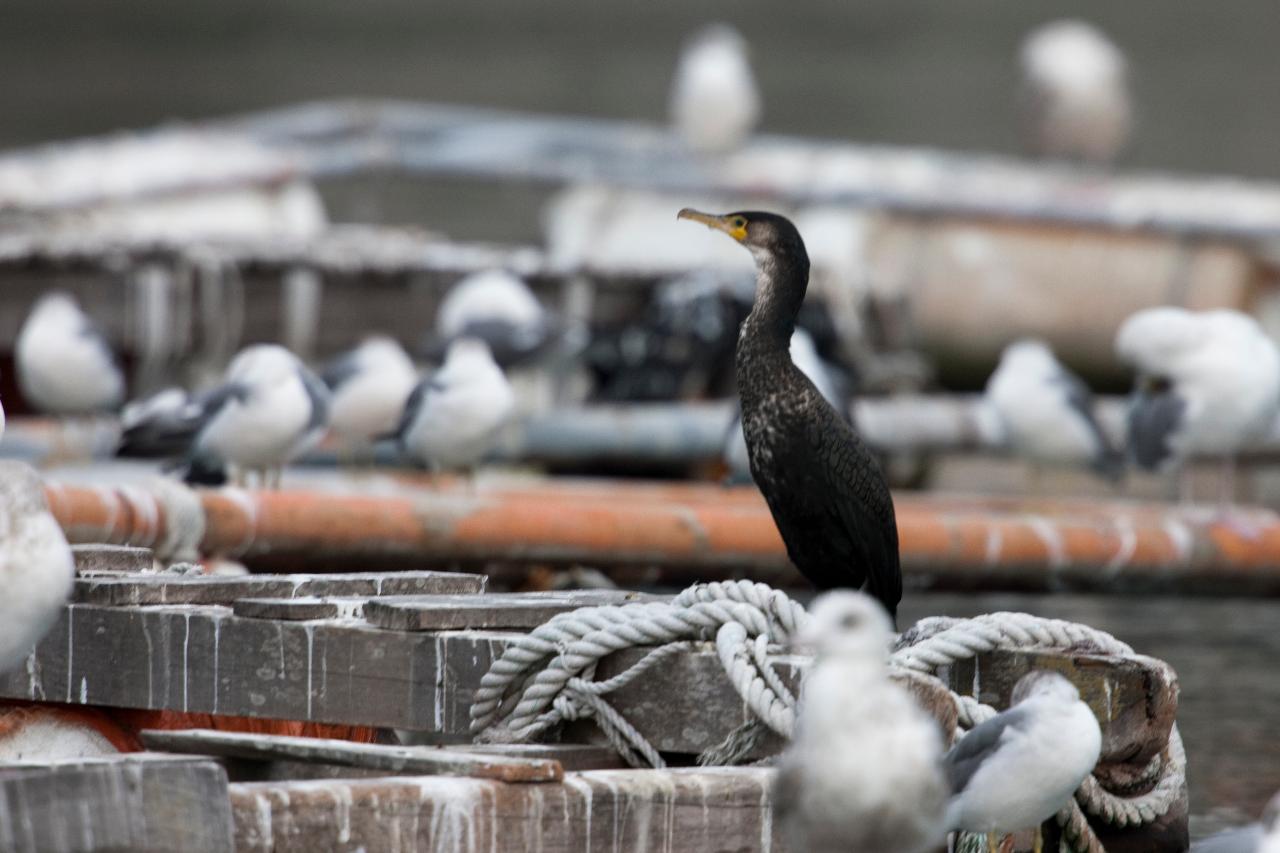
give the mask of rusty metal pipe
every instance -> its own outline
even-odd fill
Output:
[[[207,522],[201,552],[237,557],[256,567],[352,568],[352,564],[421,568],[434,564],[586,564],[618,571],[625,577],[666,584],[733,576],[799,585],[765,504],[754,489],[727,489],[702,485],[574,481],[469,489],[461,484],[388,497],[304,492],[253,492],[230,489],[198,492]],[[1040,501],[905,495],[897,496],[903,570],[913,587],[1042,590],[1066,588],[1280,594],[1280,519],[1268,510],[1243,510],[1228,524],[1209,511],[1128,502]],[[72,541],[153,545],[168,534],[163,503],[144,487],[94,488],[49,485],[50,506]]]

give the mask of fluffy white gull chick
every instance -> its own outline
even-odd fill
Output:
[[[514,410],[515,400],[512,389],[485,342],[476,338],[463,337],[450,344],[443,366],[417,384],[409,396],[395,438],[401,450],[435,471],[471,469],[492,449]]]
[[[686,45],[678,62],[670,97],[670,117],[680,134],[693,150],[706,153],[724,153],[740,146],[758,123],[761,111],[761,103],[749,61],[746,41],[733,27],[723,23],[711,25],[698,32]]]
[[[244,482],[247,473],[256,471],[263,486],[278,485],[282,466],[315,445],[326,430],[330,400],[326,387],[295,355],[279,345],[264,344],[247,347],[229,364],[223,384],[190,398],[185,405],[175,405],[176,399],[153,398],[150,407],[139,408],[139,412],[150,412],[150,417],[141,416],[123,431],[121,455],[151,455],[186,451],[194,458],[216,458],[230,465],[235,481]]]
[[[803,329],[797,328],[790,341],[790,353],[795,366],[810,379],[821,394],[840,411],[845,411],[847,401],[843,400],[837,389],[837,383],[819,354],[811,335]],[[734,418],[727,434],[723,457],[729,472],[728,481],[735,483],[750,483],[751,476],[747,449],[740,414]]]
[[[15,358],[18,382],[24,396],[35,408],[53,415],[89,415],[117,408],[123,400],[124,378],[104,337],[71,295],[60,292],[44,295],[36,304],[20,330],[15,347]]]
[[[1101,731],[1096,718],[1071,682],[1057,673],[1037,670],[1022,677],[1013,689],[1010,708],[970,730],[947,754],[944,761],[953,793],[946,810],[947,829],[988,834],[988,849],[995,850],[995,833],[1010,833],[1036,827],[1036,853],[1041,849],[1039,825],[1064,807],[1097,763],[1101,748]]]
[[[1095,413],[1093,395],[1082,380],[1063,366],[1043,341],[1027,339],[1015,342],[1003,351],[999,365],[988,381],[984,399],[999,418],[1011,449],[1035,463],[1076,464],[1088,465],[1107,479],[1117,479],[1123,471],[1123,459],[1101,427]]]
[[[386,336],[375,336],[366,339],[357,347],[337,357],[322,368],[320,375],[332,394],[329,423],[330,429],[340,438],[352,446],[369,446],[376,438],[395,430],[409,395],[418,381],[417,371],[411,359],[398,342]]]
[[[816,659],[805,679],[793,742],[781,759],[773,793],[774,813],[790,849],[810,853],[912,853],[936,848],[944,837],[943,812],[949,792],[941,764],[942,738],[937,723],[922,710],[906,690],[889,680],[886,666],[892,626],[888,614],[874,599],[854,591],[833,591],[815,600],[810,619],[799,640],[814,645]]]
[[[436,319],[436,334],[440,341],[448,343],[461,337],[484,339],[498,364],[507,367],[522,363],[541,353],[552,338],[552,323],[546,310],[523,280],[511,273],[503,270],[487,270],[467,276],[452,287],[441,302]]]
[[[1128,425],[1128,455],[1146,470],[1175,470],[1191,456],[1219,456],[1225,461],[1224,497],[1230,497],[1234,457],[1241,449],[1265,435],[1280,412],[1280,351],[1252,317],[1230,310],[1195,312],[1173,307],[1158,307],[1137,312],[1123,323],[1115,339],[1118,356],[1138,372],[1137,387],[1131,401]]]
[[[20,462],[0,461],[0,673],[14,669],[53,625],[71,593],[74,575],[73,558],[61,528],[48,509],[41,479],[33,469]]]
[[[1042,25],[1024,40],[1021,52],[1022,96],[1025,128],[1030,149],[1038,155],[1102,164],[1113,161],[1128,140],[1132,119],[1125,60],[1121,50],[1094,26],[1080,21],[1064,20]]]

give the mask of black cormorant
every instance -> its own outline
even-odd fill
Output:
[[[751,250],[758,271],[755,305],[741,327],[736,354],[736,375],[752,474],[768,504],[793,563],[817,589],[864,588],[894,615],[902,593],[896,520],[889,488],[879,465],[852,426],[824,398],[792,361],[788,347],[808,285],[809,261],[802,238],[790,220],[775,214],[751,211],[713,215],[684,208],[677,217],[699,222],[727,234]]]

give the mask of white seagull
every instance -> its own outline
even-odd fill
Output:
[[[53,625],[70,595],[74,577],[73,557],[61,528],[48,510],[42,480],[28,465],[4,460],[0,465],[0,674],[14,669]]]
[[[1114,447],[1097,419],[1092,393],[1080,378],[1066,369],[1043,341],[1027,339],[1010,344],[1002,354],[999,365],[988,381],[985,391],[985,401],[1000,419],[1010,448],[1035,463],[1074,464],[1088,465],[1103,476],[1115,481],[1123,472],[1123,457]]]
[[[1036,670],[1022,677],[1013,688],[1010,708],[973,728],[946,754],[944,762],[953,793],[946,810],[947,829],[987,834],[989,850],[995,851],[995,835],[1037,828],[1036,850],[1040,851],[1039,825],[1062,809],[1097,764],[1101,749],[1101,730],[1095,716],[1072,683],[1058,673]]]
[[[1177,470],[1190,457],[1200,455],[1221,457],[1224,461],[1223,498],[1231,497],[1235,454],[1267,433],[1280,411],[1280,351],[1252,317],[1230,310],[1194,312],[1174,307],[1156,307],[1137,312],[1123,323],[1116,337],[1116,349],[1120,359],[1137,370],[1138,379],[1129,414],[1128,445],[1129,456],[1145,470]]]
[[[1132,119],[1125,58],[1119,48],[1096,27],[1082,21],[1060,20],[1039,27],[1024,40],[1021,50],[1022,96],[1025,128],[1030,149],[1040,156],[1103,164],[1113,161],[1128,140]]]
[[[444,364],[414,387],[405,406],[395,438],[401,450],[435,471],[471,469],[492,449],[514,410],[515,400],[512,389],[485,342],[477,338],[463,337],[449,345]]]
[[[52,415],[83,416],[114,410],[122,403],[124,391],[124,377],[104,337],[71,295],[61,292],[45,294],[36,304],[20,330],[15,347],[15,358],[18,382],[24,396],[35,408]]]
[[[522,279],[505,270],[488,270],[469,275],[450,288],[439,307],[436,319],[436,335],[441,342],[447,344],[461,337],[478,338],[485,341],[498,364],[508,367],[523,363],[542,352],[553,336],[553,325],[547,311]]]
[[[685,46],[676,69],[669,104],[671,119],[680,134],[693,150],[704,153],[724,153],[739,147],[754,129],[760,118],[761,102],[751,68],[745,39],[732,27],[720,22],[701,29]]]
[[[222,385],[189,398],[184,405],[176,405],[177,398],[153,399],[124,430],[120,455],[152,455],[185,451],[197,459],[215,458],[229,464],[235,482],[244,483],[248,472],[256,472],[263,487],[278,486],[283,465],[315,446],[326,431],[330,399],[326,386],[292,353],[279,345],[264,344],[247,347],[229,365]]]
[[[791,850],[821,853],[844,851],[876,851],[880,853],[913,853],[936,848],[944,837],[943,813],[949,791],[941,765],[942,739],[938,724],[921,709],[908,691],[888,679],[887,660],[892,627],[888,614],[874,599],[854,591],[833,591],[815,600],[809,621],[797,640],[815,645],[816,659],[805,679],[793,742],[781,758],[773,792],[774,813]]]
[[[332,394],[329,424],[332,431],[351,446],[367,447],[377,438],[395,430],[409,395],[418,381],[417,371],[411,359],[398,342],[386,336],[374,336],[366,339],[357,347],[337,357],[322,368],[320,375]]]

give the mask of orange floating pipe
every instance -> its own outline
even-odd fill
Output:
[[[206,518],[200,552],[241,558],[253,565],[313,570],[533,563],[584,564],[605,567],[655,567],[655,580],[673,582],[734,576],[800,585],[764,501],[753,488],[729,489],[705,484],[647,484],[572,480],[471,488],[458,482],[435,490],[415,489],[377,496],[298,491],[255,492],[232,489],[197,491]],[[1031,589],[1152,587],[1280,594],[1280,518],[1267,510],[1240,510],[1229,522],[1208,511],[1119,501],[1023,501],[974,497],[906,494],[896,496],[903,568],[908,584],[916,586]],[[163,501],[143,487],[95,488],[49,485],[49,505],[72,541],[154,546],[170,535]]]

